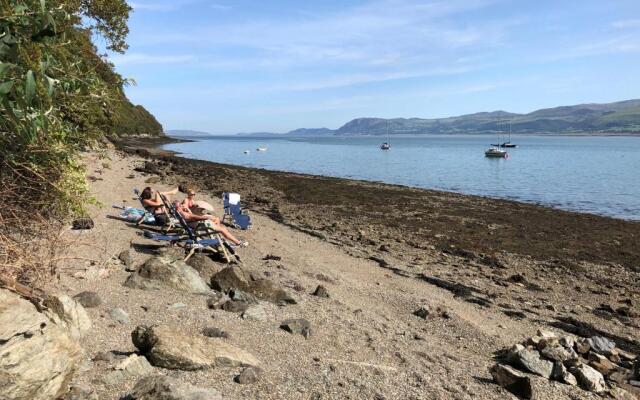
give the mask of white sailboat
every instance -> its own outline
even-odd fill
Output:
[[[387,141],[381,144],[380,149],[383,150],[390,150],[391,146],[389,132],[389,126],[387,122]]]
[[[500,149],[498,144],[492,144],[490,148],[485,151],[485,157],[494,158],[506,158],[509,156],[508,155],[507,151],[503,150]],[[500,136],[498,133],[498,143],[500,143]]]

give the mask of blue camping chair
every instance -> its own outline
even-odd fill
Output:
[[[235,203],[230,202],[230,193],[226,192],[222,195],[223,201],[223,207],[224,213],[222,221],[223,223],[227,217],[230,217],[234,227],[242,230],[246,230],[250,228],[252,224],[250,216],[243,212],[239,200]]]

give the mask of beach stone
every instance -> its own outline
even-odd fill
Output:
[[[533,389],[530,378],[521,372],[507,365],[495,364],[490,370],[491,375],[496,383],[510,392],[521,398],[527,399],[531,399],[533,395]]]
[[[83,359],[83,351],[77,339],[73,337],[66,322],[58,316],[53,320],[50,315],[38,311],[34,305],[11,291],[0,289],[0,400],[48,400],[58,398],[66,392],[74,374],[78,370]]]
[[[549,345],[540,350],[540,354],[545,358],[552,361],[558,361],[562,362],[569,359],[574,358],[572,354],[563,347],[559,345],[551,346],[553,345]]]
[[[607,358],[599,354],[593,352],[589,354],[589,365],[599,372],[605,376],[607,376],[618,367]]]
[[[427,306],[422,306],[412,313],[413,314],[423,319],[428,319],[431,313],[430,308]]]
[[[573,386],[577,386],[577,381],[575,377],[566,369],[562,362],[555,362],[553,366],[552,374],[551,378],[560,382]]]
[[[259,366],[259,362],[253,355],[218,338],[211,338],[203,336],[194,336],[183,333],[178,329],[161,326],[138,326],[132,333],[132,340],[134,344],[148,359],[152,365],[168,369],[195,370],[213,368],[217,366]]]
[[[200,276],[197,271],[182,261],[163,256],[154,256],[149,259],[135,272],[131,274],[124,284],[127,287],[146,290],[172,289],[185,292],[194,293],[209,293],[209,288],[206,283]]]
[[[215,290],[222,292],[226,292],[232,289],[247,290],[249,287],[249,277],[241,267],[237,266],[231,266],[226,268],[225,268],[211,277],[211,287]]]
[[[210,309],[222,309],[222,307],[228,300],[229,302],[229,298],[226,294],[219,292],[213,292],[211,296],[207,299],[207,307]]]
[[[144,356],[139,356],[135,354],[132,354],[118,365],[115,368],[115,370],[109,373],[102,379],[105,384],[112,385],[117,385],[130,378],[145,376],[153,373],[154,369]]]
[[[590,344],[589,343],[586,339],[578,339],[575,344],[575,349],[577,353],[582,354],[587,354],[591,348]]]
[[[322,285],[318,285],[312,295],[323,298],[328,298],[330,297],[327,289]]]
[[[517,351],[514,355],[515,366],[521,367],[525,370],[543,377],[549,379],[551,376],[553,368],[553,363],[549,361],[542,359],[537,351],[528,349]]]
[[[559,344],[568,349],[573,349],[573,348],[575,344],[575,340],[573,337],[569,336],[564,336],[559,339]]]
[[[607,338],[600,336],[593,336],[587,339],[591,349],[597,353],[604,355],[609,355],[615,347],[615,343]]]
[[[83,291],[83,292],[76,294],[73,298],[80,303],[83,307],[88,308],[92,308],[100,306],[102,304],[102,300],[99,295],[95,292],[91,291]]]
[[[122,309],[120,308],[112,308],[109,313],[111,317],[112,318],[118,322],[122,324],[126,324],[130,323],[130,319],[128,313]]]
[[[210,281],[211,277],[221,271],[220,265],[212,260],[210,256],[200,253],[196,253],[187,261],[187,265],[188,265],[195,269],[199,274],[206,282]]]
[[[243,319],[250,320],[259,321],[263,321],[267,319],[267,315],[266,312],[263,307],[258,305],[255,305],[250,307],[245,311],[243,312],[242,317]]]
[[[129,400],[223,400],[223,398],[215,389],[208,389],[198,388],[186,383],[179,382],[178,380],[165,376],[148,376],[138,381],[127,398]]]
[[[253,280],[240,266],[231,266],[224,269],[211,277],[211,287],[215,290],[223,292],[228,292],[233,289],[238,290],[252,294],[259,299],[269,301],[278,304],[295,304],[296,302],[285,290],[275,285],[272,281],[265,279]]]
[[[289,319],[281,322],[280,328],[290,333],[295,334],[300,334],[307,338],[311,335],[311,329],[309,321],[305,319]]]
[[[235,301],[242,301],[251,304],[257,304],[258,302],[257,298],[253,295],[249,293],[236,289],[231,289],[228,293],[229,298]]]
[[[603,392],[607,389],[603,375],[599,372],[591,367],[585,364],[579,364],[578,366],[571,368],[570,372],[574,374],[581,388],[590,391],[597,393]]]
[[[228,312],[241,313],[247,310],[250,304],[244,301],[229,300],[222,304],[221,309]]]
[[[126,249],[126,250],[121,251],[118,256],[118,259],[127,267],[132,267],[133,265],[133,257],[132,257],[130,249]]]
[[[262,374],[261,369],[253,367],[249,367],[244,369],[241,373],[234,378],[234,382],[241,384],[251,384],[257,382],[260,378]]]
[[[54,321],[66,327],[72,338],[78,340],[85,336],[92,328],[92,323],[85,309],[80,303],[66,295],[61,295],[57,296],[51,296],[45,299],[43,303],[48,309],[45,313]]]
[[[229,333],[225,331],[215,327],[207,327],[203,329],[202,334],[205,336],[213,338],[230,338],[230,337]]]

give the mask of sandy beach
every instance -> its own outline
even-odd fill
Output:
[[[71,294],[93,290],[104,300],[99,307],[87,309],[95,327],[82,343],[88,358],[75,383],[89,385],[100,399],[117,399],[128,393],[138,379],[130,377],[114,385],[103,381],[122,358],[135,351],[130,332],[139,325],[161,325],[196,336],[209,326],[229,332],[226,341],[253,354],[260,362],[263,375],[256,383],[244,385],[233,382],[241,367],[221,367],[194,372],[153,368],[155,373],[216,390],[226,398],[277,399],[491,399],[514,397],[492,381],[489,371],[496,352],[535,334],[538,329],[588,336],[599,334],[614,340],[621,349],[638,353],[640,253],[637,248],[640,224],[519,203],[387,185],[250,169],[188,160],[142,147],[120,143],[121,150],[107,150],[103,158],[93,153],[85,156],[92,192],[100,204],[90,211],[96,227],[88,231],[70,231],[67,236],[77,244],[70,247],[58,281],[48,289]],[[141,230],[112,217],[118,213],[110,204],[138,205],[131,195],[132,188],[148,185],[164,190],[183,183],[197,188],[198,198],[212,203],[221,215],[221,192],[239,192],[253,220],[253,229],[233,232],[251,244],[239,250],[242,270],[270,280],[290,294],[297,304],[281,305],[260,301],[264,314],[259,320],[243,319],[239,313],[207,308],[207,296],[171,291],[146,291],[122,286],[130,273],[159,251],[158,244],[141,237]],[[584,399],[600,397],[574,386],[538,379],[535,399]],[[307,338],[280,330],[282,320],[302,317],[310,322],[311,335]],[[117,322],[110,312],[117,307],[128,313],[128,322]],[[124,250],[129,250],[133,260],[128,267],[116,258]],[[311,295],[319,284],[327,289],[329,298]],[[428,319],[413,315],[421,306],[431,310]],[[209,267],[209,275],[227,266],[219,262]],[[110,352],[115,358],[98,356]],[[625,305],[629,313],[618,312]]]

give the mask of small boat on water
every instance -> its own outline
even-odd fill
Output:
[[[515,144],[511,143],[510,136],[511,138],[511,122],[509,125],[509,134],[508,141],[504,142],[505,143],[500,144],[500,147],[505,148],[516,148],[517,146],[517,144]]]
[[[390,142],[389,129],[388,122],[387,124],[387,141],[381,144],[380,149],[383,150],[390,150],[391,146]]]
[[[506,158],[509,156],[508,155],[507,151],[500,149],[496,147],[492,147],[485,151],[485,155],[486,157],[495,158]]]
[[[249,150],[246,150],[242,153],[247,154],[251,153],[250,152]]]
[[[267,151],[268,148],[266,147],[259,147],[255,150],[259,152],[263,152]]]

